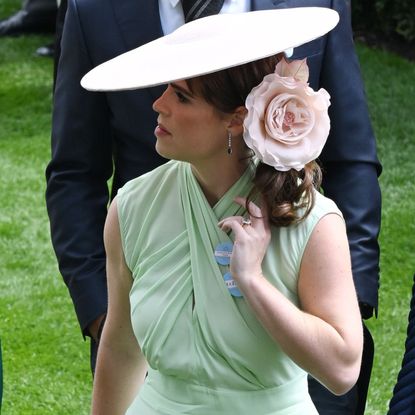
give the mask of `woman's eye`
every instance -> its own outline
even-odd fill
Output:
[[[184,103],[185,103],[189,101],[186,96],[181,93],[182,92],[176,91],[175,92],[175,93],[179,101],[179,102]]]

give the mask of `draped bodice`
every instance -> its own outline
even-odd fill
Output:
[[[223,278],[229,267],[217,264],[214,255],[215,247],[222,242],[232,242],[232,238],[218,227],[218,222],[226,216],[245,214],[244,209],[232,200],[237,196],[246,196],[252,187],[253,166],[249,167],[241,177],[214,206],[210,207],[188,163],[172,161],[155,170],[128,183],[119,193],[117,200],[122,241],[125,257],[134,279],[130,294],[131,316],[134,332],[151,369],[145,385],[128,413],[142,415],[133,408],[144,405],[140,397],[151,407],[151,401],[169,401],[167,390],[175,389],[174,399],[187,407],[210,396],[206,401],[219,405],[213,413],[233,413],[220,405],[214,395],[226,396],[223,391],[251,392],[241,402],[249,395],[254,400],[254,395],[269,390],[282,390],[288,383],[294,397],[296,389],[309,406],[304,372],[286,356],[269,336],[247,305],[243,297],[235,297],[230,294]],[[303,250],[314,225],[323,214],[336,210],[334,204],[320,195],[311,215],[299,225],[287,228],[273,228],[271,242],[263,263],[263,273],[284,295],[297,305],[297,277]],[[154,412],[140,408],[144,414],[181,413],[207,414],[206,409],[194,412],[182,409],[160,409],[158,413],[153,407]],[[264,414],[271,414],[270,406],[264,408]],[[198,389],[204,391],[200,398],[196,398]],[[261,414],[257,405],[255,412],[245,412]],[[263,396],[259,401],[268,402]]]

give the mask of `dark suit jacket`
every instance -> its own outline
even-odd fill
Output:
[[[60,269],[72,297],[80,324],[83,330],[96,318],[106,312],[107,302],[105,259],[102,235],[109,200],[125,182],[157,166],[164,161],[154,151],[156,115],[152,110],[152,102],[162,93],[163,87],[125,92],[95,93],[83,90],[79,83],[82,76],[95,66],[115,56],[161,36],[162,32],[157,1],[117,0],[69,0],[54,98],[52,137],[52,159],[46,170],[47,182],[46,196],[53,243]],[[307,56],[311,74],[310,83],[313,88],[325,87],[333,97],[330,111],[332,130],[321,158],[325,172],[324,193],[335,200],[345,215],[352,254],[354,276],[360,301],[377,308],[379,250],[377,242],[380,220],[380,193],[377,177],[381,169],[376,154],[375,141],[370,123],[357,59],[354,50],[349,18],[344,0],[291,0],[284,1],[252,0],[252,10],[313,5],[335,8],[340,14],[341,22],[331,33],[295,50],[295,57]],[[108,193],[107,186],[113,172],[112,193]]]

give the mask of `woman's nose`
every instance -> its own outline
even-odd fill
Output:
[[[158,112],[159,113],[166,112],[165,98],[168,87],[159,98],[155,100],[152,107],[154,111]]]

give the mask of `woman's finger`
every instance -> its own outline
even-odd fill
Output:
[[[269,228],[268,217],[268,213],[266,208],[261,208],[255,202],[250,201],[248,204],[249,210],[249,214],[250,212],[249,218],[251,222],[251,226],[259,231],[263,231],[267,232]],[[242,206],[246,207],[246,199],[241,197],[237,197],[233,200]]]
[[[224,231],[228,230],[232,230],[235,236],[235,240],[237,240],[246,237],[246,233],[251,234],[256,231],[252,227],[252,225],[242,225],[243,217],[231,217],[222,220],[217,225]]]
[[[241,216],[232,216],[225,218],[218,222],[218,226],[221,227],[222,227],[222,224],[226,221],[236,220],[238,223],[242,225],[242,222],[244,218]]]

